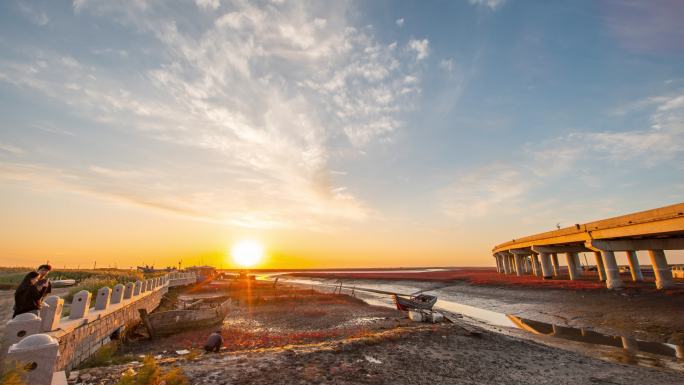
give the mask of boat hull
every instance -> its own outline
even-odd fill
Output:
[[[393,297],[398,310],[407,311],[413,309],[427,310],[431,310],[436,302],[438,298],[432,297],[427,301],[418,301],[406,298],[401,297],[395,294]]]
[[[230,299],[215,307],[202,309],[174,310],[148,314],[144,309],[139,309],[142,320],[149,333],[151,338],[174,334],[185,330],[210,326],[222,323],[228,312],[230,305]]]

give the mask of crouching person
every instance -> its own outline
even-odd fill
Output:
[[[204,347],[206,352],[219,352],[222,345],[224,341],[221,334],[221,330],[218,330],[211,334],[210,334]]]

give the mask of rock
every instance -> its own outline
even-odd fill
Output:
[[[81,381],[87,381],[91,380],[93,376],[90,374],[86,373],[81,375],[80,376]]]

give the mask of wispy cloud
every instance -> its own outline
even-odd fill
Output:
[[[395,21],[397,25],[397,26],[402,27],[404,24],[404,18],[400,18]]]
[[[50,21],[48,15],[44,11],[36,9],[28,4],[27,2],[21,1],[17,3],[17,5],[22,14],[31,22],[39,26],[43,26],[47,25]]]
[[[44,48],[24,54],[24,60],[0,60],[0,80],[63,102],[71,112],[92,121],[97,127],[115,129],[131,141],[155,140],[164,152],[153,161],[121,164],[93,163],[85,167],[57,168],[46,164],[5,162],[2,176],[8,178],[23,174],[25,183],[46,183],[98,196],[242,226],[303,226],[317,229],[342,221],[360,221],[373,212],[342,184],[334,181],[328,165],[334,153],[361,150],[375,141],[386,141],[402,125],[401,112],[409,108],[420,90],[420,74],[416,68],[414,54],[376,40],[372,27],[355,28],[345,15],[343,3],[319,8],[298,3],[274,3],[261,7],[243,2],[232,2],[229,12],[221,12],[219,2],[199,2],[196,11],[217,10],[212,23],[198,23],[199,18],[182,18],[154,4],[129,4],[80,0],[72,4],[79,16],[109,19],[156,40],[157,44],[146,48],[157,64],[134,78],[124,78],[111,68],[90,64],[87,57],[74,57]],[[420,61],[428,55],[428,40],[415,41],[413,50]],[[172,162],[164,154],[181,151],[185,157]],[[96,47],[91,53],[117,53],[109,47]],[[116,60],[131,60],[136,54],[116,55]]]
[[[497,162],[457,174],[451,184],[440,190],[438,194],[444,213],[460,221],[471,218],[480,218],[497,213],[510,213],[516,206],[520,210],[531,207],[537,203],[530,200],[530,193],[535,190],[548,188],[562,178],[570,178],[575,182],[591,188],[602,188],[601,180],[591,170],[608,170],[626,165],[630,168],[650,168],[679,158],[684,152],[684,95],[674,94],[648,98],[648,103],[636,102],[631,105],[646,105],[651,107],[651,126],[642,130],[607,132],[576,132],[555,138],[527,144],[516,152],[518,160],[506,163]]]
[[[496,10],[506,2],[506,0],[469,0],[470,4],[482,6],[486,6],[492,10]]]

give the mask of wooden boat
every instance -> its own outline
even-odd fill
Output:
[[[412,309],[431,310],[437,300],[437,297],[425,294],[421,294],[414,296],[410,296],[407,298],[400,296],[396,294],[393,294],[393,297],[398,310],[408,311]]]
[[[148,314],[145,309],[139,309],[140,316],[151,338],[160,336],[173,334],[187,329],[204,327],[222,323],[230,308],[231,300],[228,299],[220,303],[210,301],[202,302],[198,301],[192,304],[189,308],[183,309],[158,312]]]

